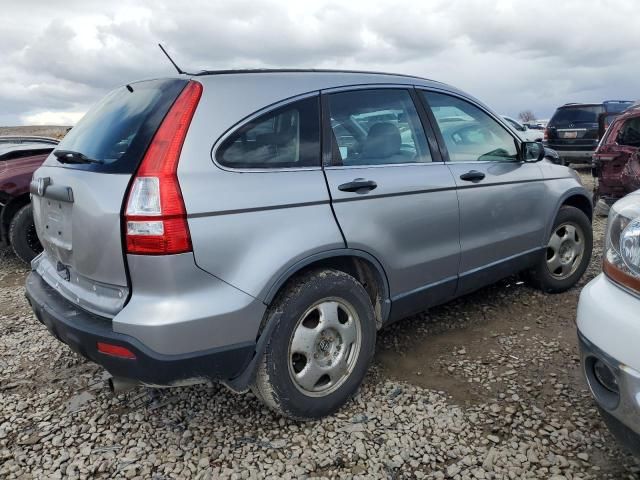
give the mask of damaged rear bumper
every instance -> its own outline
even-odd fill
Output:
[[[68,301],[52,288],[35,272],[31,272],[27,280],[26,296],[36,316],[56,338],[67,345],[74,351],[102,366],[114,376],[134,380],[151,385],[174,385],[192,381],[196,379],[204,381],[229,380],[242,373],[254,355],[255,343],[249,342],[187,354],[171,355],[157,353],[147,347],[138,340],[128,335],[114,332],[111,319],[95,315],[79,308]],[[133,353],[136,358],[123,358],[103,353],[97,349],[100,342],[124,348]]]

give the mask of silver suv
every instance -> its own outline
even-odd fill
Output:
[[[219,380],[238,392],[250,389],[270,407],[295,418],[316,418],[334,412],[356,392],[373,357],[377,330],[394,321],[466,293],[520,271],[527,271],[532,282],[545,291],[562,291],[574,285],[586,269],[592,251],[591,201],[573,170],[546,162],[541,144],[522,142],[502,119],[477,100],[445,84],[414,77],[379,73],[283,70],[214,72],[132,83],[112,91],[79,122],[35,174],[31,187],[35,225],[45,251],[33,261],[26,293],[38,319],[60,340],[112,373],[116,384],[178,385]]]

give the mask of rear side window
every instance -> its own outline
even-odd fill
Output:
[[[133,83],[113,90],[89,110],[85,116],[69,132],[55,149],[75,151],[102,163],[83,163],[79,164],[65,163],[65,167],[70,168],[117,173],[134,173],[152,138],[169,109],[188,81],[180,79],[164,79]]]
[[[425,135],[412,99],[407,90],[385,89],[359,90],[337,93],[329,95],[330,120],[334,138],[333,155],[333,164],[341,166],[399,164],[410,163],[423,163],[432,161]]]
[[[598,116],[602,113],[604,113],[604,108],[601,106],[582,106],[578,107],[562,108],[558,109],[550,121],[549,126],[557,127],[558,126],[566,126],[570,124],[589,123],[598,123]]]
[[[246,124],[227,138],[218,149],[216,156],[218,163],[226,167],[254,169],[320,167],[320,132],[319,97],[312,97],[292,103],[260,116]]]

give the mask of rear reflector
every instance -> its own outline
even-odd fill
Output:
[[[202,84],[191,80],[181,93],[169,111],[155,135],[142,161],[130,188],[125,214],[126,252],[132,254],[156,255],[184,253],[192,250],[191,240],[186,217],[186,211],[177,176],[177,167],[186,134],[202,93]]]
[[[102,342],[97,342],[97,348],[99,352],[108,355],[121,358],[128,359],[136,359],[136,355],[131,351],[125,347],[120,346],[106,343]]]

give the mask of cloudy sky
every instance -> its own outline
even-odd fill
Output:
[[[0,125],[41,124],[73,124],[93,102],[111,88],[136,79],[172,74],[172,69],[155,44],[161,41],[185,70],[224,68],[279,67],[338,68],[388,71],[418,75],[450,83],[487,102],[496,112],[514,115],[524,109],[532,109],[538,118],[548,118],[559,103],[640,98],[640,11],[637,0],[405,0],[401,2],[361,0],[311,2],[256,0],[179,2],[174,0],[105,1],[85,0],[0,0]]]

